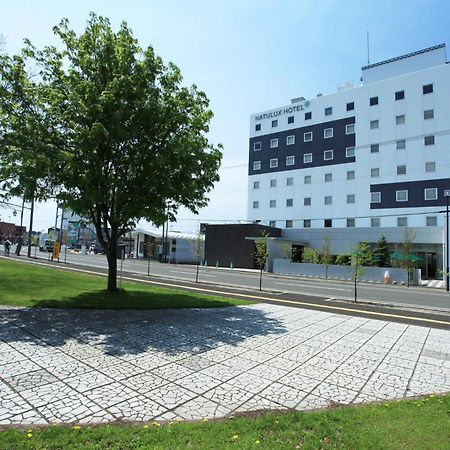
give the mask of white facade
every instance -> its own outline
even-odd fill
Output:
[[[450,189],[450,65],[446,63],[444,45],[363,68],[363,85],[300,102],[250,116],[250,133],[248,195],[248,220],[284,228],[323,228],[331,224],[331,228],[354,227],[393,227],[406,225],[410,227],[443,227],[445,217],[440,212],[444,204],[443,189]],[[313,131],[312,142],[303,142],[310,138],[309,129]],[[305,119],[305,113],[311,113],[311,119]],[[352,102],[355,109],[346,110]],[[308,164],[310,153],[314,159]]]

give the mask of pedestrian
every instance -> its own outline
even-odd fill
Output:
[[[8,256],[10,255],[10,251],[11,243],[9,240],[10,239],[6,239],[4,243],[4,245],[5,255]]]

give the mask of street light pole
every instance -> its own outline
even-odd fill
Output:
[[[449,289],[449,235],[449,206],[450,190],[445,190],[444,192],[444,196],[446,200],[446,228],[445,226],[446,232],[445,246],[446,254],[446,271],[445,269],[446,275],[446,290],[448,293]]]

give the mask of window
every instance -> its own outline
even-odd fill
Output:
[[[332,160],[333,158],[333,150],[328,150],[324,151],[324,160]]]
[[[332,226],[332,219],[324,219],[324,227],[327,228],[331,228]]]
[[[375,178],[379,177],[380,173],[380,169],[378,168],[371,168],[371,178]]]
[[[312,112],[306,112],[305,115],[305,120],[309,120],[312,119]]]
[[[395,92],[395,100],[401,100],[405,98],[405,95],[403,90],[401,91],[399,91]]]
[[[278,138],[275,138],[270,140],[270,148],[277,148],[278,146]]]
[[[269,222],[269,226],[272,227],[276,227],[276,221],[274,220],[270,220]]]
[[[275,179],[271,179],[270,182],[270,187],[272,188],[277,186],[277,180]]]
[[[304,135],[304,142],[311,142],[313,139],[313,133],[311,132],[305,132]]]
[[[397,191],[396,192],[396,201],[399,202],[404,202],[408,201],[408,190],[399,190]]]
[[[259,207],[259,201],[253,201],[253,209],[258,209]]]
[[[349,218],[346,220],[347,224],[346,222],[347,227],[355,227],[355,219],[353,218]]]
[[[309,175],[305,176],[304,177],[304,184],[311,184],[312,177]]]
[[[404,140],[400,140],[396,141],[396,149],[398,150],[405,149],[406,147],[406,140],[402,139]]]
[[[438,196],[437,192],[437,188],[428,188],[424,190],[424,196],[425,200],[437,200]]]
[[[295,144],[295,136],[293,135],[289,135],[291,136],[287,136],[286,140],[286,144],[288,145],[292,145]]]
[[[258,181],[254,181],[253,184],[253,189],[259,189],[260,186],[260,182]]]
[[[329,107],[325,108],[325,116],[329,116],[332,115],[332,107]]]
[[[351,102],[346,104],[346,109],[347,111],[351,111],[354,110],[354,102]]]
[[[261,142],[254,142],[254,151],[258,151],[261,150]]]
[[[333,136],[333,128],[328,128],[324,129],[324,138],[332,138]]]
[[[355,171],[353,170],[351,171],[347,171],[347,180],[351,180],[355,179]]]
[[[286,207],[292,207],[293,205],[293,200],[292,198],[290,199],[286,199]]]
[[[424,114],[424,120],[433,119],[434,117],[434,110],[432,109],[430,110],[425,110],[423,114]]]
[[[374,120],[370,121],[370,129],[378,129],[379,127],[379,120]]]
[[[306,163],[311,163],[312,161],[312,153],[306,153],[305,155],[304,153],[303,162]]]
[[[331,205],[332,203],[332,196],[325,196],[324,199],[324,204],[327,205]]]
[[[426,162],[425,165],[425,172],[435,172],[436,168],[436,165],[434,161],[432,162]]]
[[[274,168],[278,167],[278,158],[272,158],[274,159],[270,159],[270,168]]]
[[[261,124],[256,124],[255,127],[255,131],[260,131],[261,129]]]
[[[355,133],[355,124],[347,124],[346,127],[346,135],[353,134]]]
[[[379,144],[371,144],[370,149],[371,153],[379,153]]]
[[[304,219],[303,222],[303,227],[306,228],[311,228],[311,220],[309,219]]]
[[[285,228],[292,228],[293,226],[293,221],[291,220],[286,220],[285,226],[287,227]]]
[[[398,217],[397,220],[397,226],[400,227],[406,227],[407,225],[407,217]]]
[[[270,200],[270,208],[275,208],[276,206],[276,200]]]
[[[355,194],[348,194],[347,197],[347,204],[354,204],[355,202]]]
[[[286,159],[286,166],[291,166],[295,164],[295,156],[287,156]]]
[[[381,192],[371,192],[371,203],[381,203]]]
[[[286,185],[289,186],[293,185],[294,184],[294,180],[293,177],[288,177],[286,180]]]
[[[304,206],[310,206],[311,204],[311,197],[305,197],[304,200]]]
[[[261,161],[254,161],[253,166],[253,170],[260,170],[261,168]]]
[[[433,84],[427,84],[429,85],[424,85],[423,88],[423,94],[428,94],[433,92]]]
[[[435,143],[435,136],[433,135],[429,135],[431,136],[425,136],[424,139],[424,144],[425,146],[434,145]]]
[[[406,165],[398,165],[397,168],[397,175],[405,175],[406,173]]]
[[[371,97],[370,100],[370,106],[373,106],[378,105],[378,98],[377,96],[375,97]]]
[[[405,115],[400,115],[396,116],[396,125],[401,125],[405,124]]]
[[[351,157],[355,157],[355,147],[347,147],[346,150],[346,156],[347,158]]]
[[[437,226],[437,216],[427,216],[426,219],[426,226]]]
[[[380,218],[376,217],[372,217],[374,218],[371,218],[371,227],[380,227]]]
[[[272,127],[277,127],[278,125],[278,120],[272,120]]]
[[[324,181],[327,182],[331,182],[332,180],[332,173],[325,173],[324,177]]]
[[[289,116],[288,119],[288,124],[294,123],[294,116]]]

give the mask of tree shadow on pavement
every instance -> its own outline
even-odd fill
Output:
[[[0,353],[8,350],[1,342],[9,344],[26,355],[35,354],[46,355],[57,349],[82,360],[106,355],[119,357],[127,355],[159,354],[163,358],[167,356],[171,357],[196,355],[224,345],[237,346],[250,338],[262,336],[270,337],[285,333],[287,329],[278,318],[270,316],[270,306],[265,307],[266,311],[256,306],[251,307],[195,308],[184,309],[108,310],[67,309],[45,308],[0,308]],[[51,306],[51,301],[46,301],[47,306]]]

